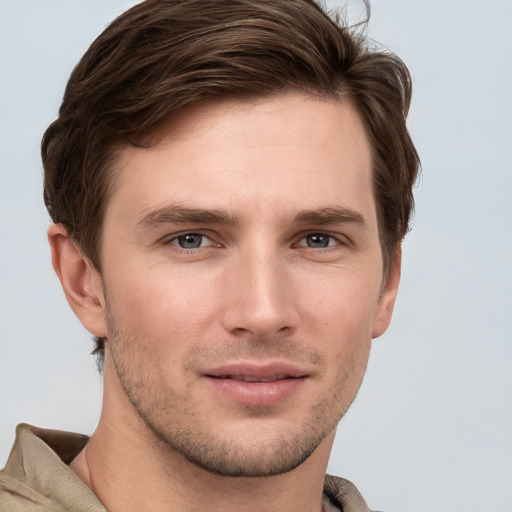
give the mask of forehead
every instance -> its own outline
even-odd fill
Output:
[[[351,208],[373,207],[371,176],[371,151],[362,121],[353,107],[347,102],[318,99],[299,93],[287,93],[273,97],[252,101],[232,99],[202,103],[185,110],[173,119],[159,135],[158,142],[149,148],[125,147],[118,152],[114,184],[106,214],[112,209],[125,214],[161,206],[170,201],[193,207],[207,208],[231,207],[245,212],[286,210],[295,211],[307,208],[321,208],[328,204],[339,204]]]

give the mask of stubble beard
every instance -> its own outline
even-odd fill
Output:
[[[345,389],[345,381],[350,381],[351,369],[340,373],[339,380],[324,395],[323,399],[313,406],[306,420],[292,432],[269,432],[269,438],[238,441],[228,434],[212,430],[187,398],[159,385],[158,379],[144,363],[147,343],[134,335],[126,329],[120,329],[111,309],[107,307],[108,335],[107,348],[110,352],[120,383],[130,403],[147,428],[153,435],[158,449],[167,451],[171,457],[179,454],[196,466],[216,475],[228,477],[266,477],[284,474],[298,467],[308,459],[327,436],[334,430],[354,399],[357,389],[352,394]],[[270,413],[266,407],[245,406],[246,417],[264,418]],[[282,341],[277,349],[265,344],[272,354],[282,352]],[[181,414],[175,414],[177,404]],[[319,358],[315,352],[310,358]]]

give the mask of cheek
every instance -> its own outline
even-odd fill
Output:
[[[149,361],[156,367],[169,364],[183,357],[212,330],[212,323],[215,319],[214,306],[216,302],[208,295],[205,283],[192,282],[184,277],[184,272],[172,278],[163,272],[129,272],[125,269],[120,269],[106,285],[106,294],[116,325],[120,332],[124,332],[126,337],[138,344],[141,352],[140,356]],[[135,276],[128,280],[121,279],[126,275]]]
[[[376,312],[380,285],[377,279],[361,279],[356,276],[351,276],[347,273],[343,273],[329,280],[316,279],[308,288],[309,293],[301,295],[301,314],[316,326],[329,334],[328,339],[334,339],[341,337],[366,337],[370,340]]]
[[[314,339],[318,348],[332,361],[331,370],[331,380],[336,388],[341,381],[349,389],[357,390],[365,371],[370,351],[379,288],[371,283],[353,279],[342,282],[338,281],[333,285],[324,288],[322,293],[316,294],[313,301],[304,301],[303,318],[309,319],[304,323],[309,331],[307,338]]]
[[[150,262],[136,260],[132,262],[127,262],[123,267],[119,266],[111,276],[111,280],[107,283],[109,294],[115,294],[118,304],[126,315],[138,314],[143,317],[177,319],[181,318],[184,322],[191,313],[204,311],[207,300],[207,281],[200,278],[188,268],[173,268],[171,264],[164,265],[160,264],[152,266]]]

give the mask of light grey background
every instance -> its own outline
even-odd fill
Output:
[[[369,35],[396,51],[411,68],[415,87],[410,126],[423,162],[423,180],[417,192],[417,211],[414,229],[405,242],[402,284],[393,325],[387,334],[375,342],[367,376],[357,400],[341,424],[330,467],[331,472],[348,477],[358,485],[372,507],[397,512],[512,510],[512,0],[374,0]],[[44,129],[56,115],[66,81],[74,64],[106,23],[135,2],[125,0],[0,0],[0,442],[0,467],[7,456],[19,422],[90,433],[98,420],[101,400],[101,380],[89,355],[90,339],[73,316],[52,273],[45,233],[49,219],[43,207],[39,142]],[[358,13],[360,4],[353,0],[351,11]]]

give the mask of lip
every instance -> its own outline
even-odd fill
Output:
[[[223,365],[204,372],[204,376],[210,385],[216,392],[229,399],[244,405],[262,406],[278,404],[295,394],[302,387],[309,376],[308,372],[292,364],[284,362],[272,362],[267,364],[245,363],[238,363]]]

